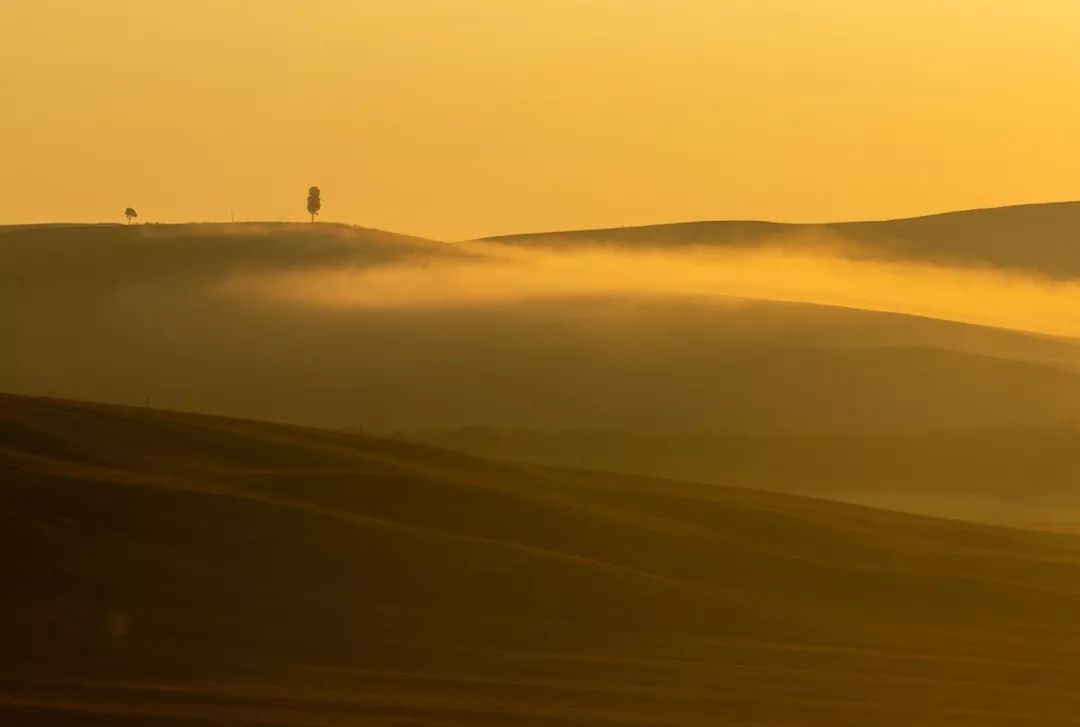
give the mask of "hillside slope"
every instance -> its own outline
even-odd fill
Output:
[[[659,434],[600,431],[499,430],[487,427],[409,433],[410,439],[490,458],[552,466],[584,467],[648,476],[736,485],[757,489],[805,495],[907,512],[1024,527],[1074,531],[1080,522],[1080,463],[1074,453],[1080,448],[1080,426],[1066,425],[1057,427],[1013,427],[915,434],[789,434],[753,435],[707,431]]]
[[[383,725],[517,724],[522,725],[1075,725],[1080,671],[1080,540],[914,517],[802,498],[696,484],[504,465],[404,443],[268,424],[108,406],[0,396],[0,561],[7,578],[0,609],[0,722],[24,725]]]
[[[1080,276],[1080,202],[1064,202],[961,211],[896,220],[811,224],[787,224],[752,221],[709,221],[653,225],[634,227],[509,235],[486,238],[491,241],[522,245],[553,246],[580,245],[591,242],[639,247],[703,245],[750,246],[785,238],[808,240],[823,236],[851,241],[866,253],[888,258],[940,263],[963,263],[996,266],[1060,277]]]

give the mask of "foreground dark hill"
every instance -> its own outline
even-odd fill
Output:
[[[0,401],[0,559],[6,578],[0,610],[0,722],[23,725],[458,725],[471,724],[566,725],[1069,725],[1080,709],[1075,683],[1080,674],[1080,540],[921,518],[755,491],[585,472],[513,467],[403,443],[253,422],[68,402],[2,397]]]
[[[575,295],[508,301],[322,307],[284,299],[239,292],[228,284],[238,275],[302,280],[321,273],[413,269],[430,270],[429,285],[438,285],[444,263],[484,260],[477,250],[337,225],[240,224],[30,227],[0,231],[0,338],[11,355],[0,356],[0,387],[13,392],[157,406],[331,427],[366,426],[384,431],[481,425],[536,429],[609,429],[662,433],[707,430],[760,433],[933,431],[1017,424],[1058,425],[1080,417],[1080,359],[1075,342],[923,318],[813,305],[739,300],[715,296]]]
[[[865,254],[889,258],[939,263],[971,263],[1001,267],[1061,277],[1080,276],[1080,202],[1025,205],[964,211],[897,220],[820,224],[787,224],[753,221],[710,221],[618,228],[510,235],[487,238],[491,241],[523,245],[550,246],[578,246],[589,242],[638,247],[705,245],[750,246],[789,238],[811,240],[824,236],[856,243]]]

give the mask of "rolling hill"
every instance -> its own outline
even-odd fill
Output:
[[[709,245],[745,247],[783,239],[808,240],[823,236],[854,242],[863,254],[885,258],[941,263],[974,264],[1007,268],[1058,277],[1080,276],[1080,202],[1062,202],[962,211],[896,220],[811,224],[788,224],[754,221],[708,221],[616,228],[508,235],[485,238],[489,241],[518,245],[566,247],[592,243],[637,247]]]
[[[271,424],[93,404],[0,396],[0,554],[7,580],[0,606],[0,719],[22,725],[407,725],[523,724],[565,725],[1069,725],[1076,721],[1080,594],[1080,540],[1059,536],[908,516],[811,499],[684,482],[506,465],[401,442]]]
[[[410,433],[407,438],[484,457],[562,467],[584,467],[648,476],[738,485],[755,489],[806,495],[900,511],[1024,527],[1074,531],[1080,523],[1080,464],[1074,454],[1080,446],[1080,427],[1012,427],[964,431],[903,434],[784,434],[762,435],[715,432],[652,434],[611,431],[500,430],[488,427]]]

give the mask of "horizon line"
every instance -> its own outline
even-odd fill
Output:
[[[848,219],[827,221],[783,221],[754,218],[719,218],[684,220],[638,224],[505,233],[453,240],[444,240],[351,222],[323,220],[313,222],[300,220],[197,220],[161,222],[147,221],[128,223],[117,221],[91,221],[0,223],[0,230],[18,228],[22,229],[48,227],[119,227],[209,225],[223,226],[260,224],[267,225],[292,225],[301,226],[330,225],[359,228],[442,242],[458,242],[489,241],[529,237],[590,234],[615,231],[709,224],[753,224],[783,227],[817,227],[902,222],[966,214],[1038,207],[1066,206],[1080,204],[1080,199],[1065,199],[1053,201],[1030,202],[955,209],[897,217]]]

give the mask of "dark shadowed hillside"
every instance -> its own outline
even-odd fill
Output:
[[[3,397],[0,403],[0,560],[8,579],[0,605],[0,722],[23,725],[458,725],[471,724],[568,725],[1068,725],[1076,721],[1079,637],[1074,616],[1080,605],[1080,540],[907,516],[802,498],[707,485],[505,465],[410,444],[268,424],[79,403]]]

